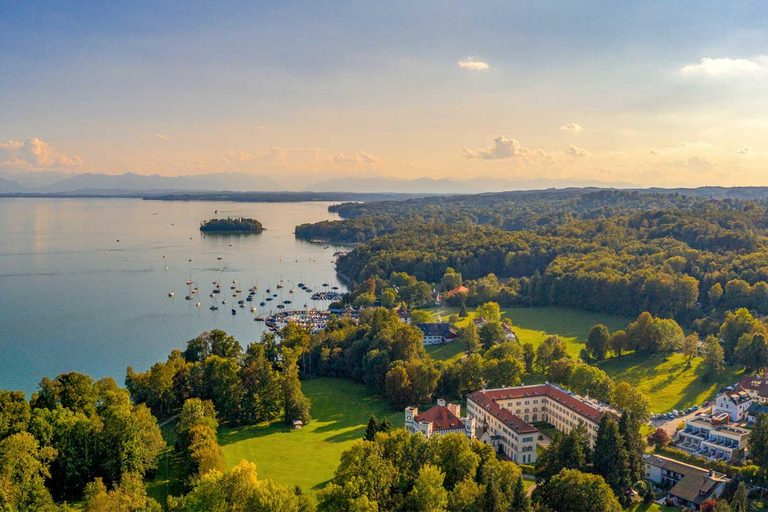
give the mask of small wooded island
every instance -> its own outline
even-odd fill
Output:
[[[232,218],[228,217],[225,219],[213,219],[201,222],[200,231],[205,232],[249,233],[261,233],[264,229],[261,223],[255,219],[242,217],[240,218]]]

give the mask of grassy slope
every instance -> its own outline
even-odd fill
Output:
[[[176,441],[175,428],[175,422],[171,422],[161,428],[162,434],[166,442],[166,447],[161,454],[159,459],[157,471],[153,480],[147,482],[147,490],[149,495],[158,501],[161,505],[165,505],[168,495],[178,496],[185,492],[186,471],[185,470],[183,457],[175,452],[174,445]]]
[[[616,358],[611,358],[600,364],[601,368],[617,382],[628,382],[651,398],[653,412],[667,412],[673,409],[682,409],[696,405],[712,397],[721,388],[738,380],[743,371],[728,366],[715,382],[706,383],[702,380],[700,367],[703,358],[693,358],[692,365],[688,367],[685,358],[682,354],[676,353],[670,355],[666,360],[662,355],[648,356],[631,354]]]
[[[312,422],[300,430],[293,430],[281,422],[267,423],[251,426],[219,429],[219,441],[224,450],[228,469],[245,459],[256,463],[259,477],[272,479],[281,484],[298,485],[305,491],[315,491],[321,488],[332,478],[343,451],[362,438],[366,425],[371,414],[381,418],[386,416],[395,427],[403,427],[403,413],[394,413],[386,408],[385,402],[373,395],[363,386],[341,379],[322,378],[302,382],[302,387],[305,394],[312,402],[311,412]]]
[[[728,366],[716,382],[705,383],[701,380],[699,367],[702,358],[694,358],[691,367],[687,367],[682,354],[671,354],[666,360],[660,355],[651,357],[629,354],[618,358],[610,358],[599,365],[605,371],[617,382],[628,382],[649,396],[654,412],[666,412],[699,404],[712,397],[721,388],[737,381],[741,372]],[[548,335],[557,334],[567,342],[570,356],[577,358],[593,325],[601,323],[607,326],[611,332],[625,328],[632,319],[554,307],[534,308],[507,308],[502,310],[502,316],[510,319],[521,343],[531,343],[537,348]],[[463,348],[460,342],[456,341],[442,346],[430,347],[426,350],[434,359],[455,360],[461,358]],[[457,313],[459,308],[438,308],[431,311],[436,320],[440,316],[445,322],[449,315]],[[544,381],[546,376],[538,374],[524,378],[526,383]],[[475,315],[471,311],[469,318],[459,322],[459,327],[464,325]]]

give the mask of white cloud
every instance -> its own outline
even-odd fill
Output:
[[[703,142],[686,142],[684,141],[677,144],[678,148],[691,149],[706,149],[713,148],[711,144]]]
[[[569,145],[567,152],[570,155],[576,157],[585,157],[590,156],[590,153],[586,150],[573,145]]]
[[[570,123],[560,127],[560,130],[569,131],[576,133],[580,133],[583,129],[581,126],[575,123]]]
[[[764,71],[766,67],[760,62],[755,61],[764,59],[760,58],[754,60],[746,59],[716,58],[702,58],[700,62],[696,64],[690,64],[681,68],[681,74],[687,75],[735,76],[748,75]]]
[[[472,149],[464,146],[461,150],[463,155],[468,158],[477,158],[490,160],[511,158],[516,157],[544,157],[548,155],[543,149],[534,149],[523,147],[517,140],[500,136],[494,137],[494,144],[488,148]]]
[[[63,155],[56,148],[37,138],[29,138],[23,143],[11,140],[0,144],[0,168],[4,168],[24,170],[42,170],[62,168],[80,167],[83,163],[81,158],[76,155]]]
[[[748,148],[741,148],[736,151],[737,154],[750,154],[751,152],[752,151]]]
[[[474,71],[484,71],[490,68],[489,64],[481,60],[476,56],[472,56],[464,59],[458,62],[458,67]]]
[[[347,154],[343,153],[333,154],[329,154],[325,156],[326,160],[330,162],[337,163],[371,164],[379,163],[380,159],[369,153],[362,151],[358,152],[354,152]]]
[[[170,139],[168,136],[158,133],[154,135],[155,139],[163,141],[169,141]]]

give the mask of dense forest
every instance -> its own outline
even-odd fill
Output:
[[[416,199],[408,201],[337,205],[331,208],[347,219],[297,227],[297,236],[366,241],[338,261],[337,269],[356,284],[372,277],[386,279],[394,272],[405,272],[420,280],[437,286],[448,269],[452,269],[467,281],[469,303],[495,300],[505,305],[558,305],[614,314],[636,315],[644,311],[675,318],[688,326],[711,315],[721,318],[726,310],[746,307],[760,315],[768,314],[768,221],[765,202],[703,199],[692,196],[610,191],[548,191],[532,193],[517,193]],[[495,291],[476,300],[472,282],[492,277]]]
[[[232,218],[228,217],[225,219],[213,219],[201,222],[200,232],[217,232],[240,233],[261,233],[264,229],[262,225],[258,220],[250,218]]]

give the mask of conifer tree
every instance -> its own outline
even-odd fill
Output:
[[[379,430],[379,423],[375,417],[375,416],[371,415],[368,422],[364,436],[364,440],[369,441],[373,441],[375,435]]]

